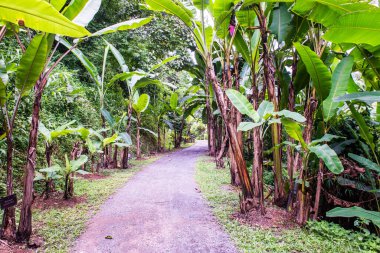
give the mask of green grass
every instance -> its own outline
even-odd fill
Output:
[[[197,164],[196,179],[203,195],[208,201],[214,213],[239,249],[244,252],[311,252],[309,253],[320,252],[327,253],[331,252],[335,253],[360,252],[376,252],[378,251],[363,250],[363,245],[366,246],[363,242],[356,242],[362,239],[355,234],[355,238],[334,236],[327,237],[315,232],[310,232],[309,230],[300,228],[290,230],[280,231],[256,229],[246,225],[243,225],[230,218],[231,213],[238,211],[239,203],[238,193],[226,190],[222,187],[230,183],[229,169],[219,170],[215,169],[215,164],[211,161],[209,157],[202,157]],[[339,234],[343,229],[339,227],[338,232],[330,231]],[[376,246],[376,242],[370,241]]]
[[[124,170],[107,170],[108,177],[93,181],[78,179],[74,182],[75,196],[86,196],[86,202],[79,204],[74,207],[70,208],[51,209],[43,211],[39,210],[34,210],[33,217],[33,222],[34,230],[37,235],[42,236],[45,242],[42,250],[46,252],[52,252],[56,253],[63,252],[67,252],[78,236],[84,231],[86,223],[99,209],[102,203],[108,199],[111,194],[121,187],[137,172],[143,167],[157,160],[160,156],[156,156],[145,160],[135,161],[131,161],[132,169]]]

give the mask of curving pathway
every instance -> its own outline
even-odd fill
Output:
[[[194,178],[196,159],[207,152],[207,142],[199,141],[189,148],[172,153],[154,162],[136,175],[120,190],[104,203],[100,210],[89,222],[86,230],[76,242],[72,252],[95,253],[135,253],[147,253],[164,252],[183,253],[188,252],[195,253],[199,252],[228,253],[237,252],[228,236],[217,222],[206,202],[198,192]],[[105,239],[110,235],[113,239]]]

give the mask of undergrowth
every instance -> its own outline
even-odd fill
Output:
[[[215,169],[215,164],[211,161],[209,157],[201,157],[197,164],[196,179],[202,193],[212,208],[215,215],[228,233],[233,241],[240,250],[244,252],[307,252],[314,253],[318,252],[325,253],[370,252],[380,252],[380,239],[374,236],[371,236],[360,233],[348,231],[335,224],[330,225],[326,222],[309,223],[306,228],[299,228],[279,231],[267,229],[259,229],[241,224],[235,220],[230,218],[231,214],[238,211],[239,203],[238,193],[233,191],[227,191],[225,186],[230,183],[229,169],[219,170]]]

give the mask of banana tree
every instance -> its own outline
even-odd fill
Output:
[[[60,167],[57,165],[55,165],[50,167],[42,169],[36,172],[36,177],[35,175],[34,181],[43,181],[45,185],[45,188],[43,193],[41,194],[43,195],[45,199],[49,199],[50,194],[51,190],[51,182],[53,182],[53,181],[61,178],[63,177],[57,173],[60,171]]]
[[[114,151],[112,163],[108,162],[109,165],[113,164],[113,168],[118,168],[118,147],[123,148],[128,147],[133,144],[132,143],[131,139],[128,133],[124,132],[121,132],[121,129],[124,123],[125,123],[126,113],[122,113],[124,114],[120,117],[118,117],[114,118],[106,109],[102,109],[102,114],[105,119],[108,123],[112,131],[112,134],[116,134],[117,138],[116,137],[115,142],[112,143],[114,147]],[[111,161],[111,150],[108,152],[109,156],[108,160]]]
[[[140,139],[141,119],[141,114],[147,110],[150,100],[150,96],[147,94],[143,94],[139,95],[137,91],[134,95],[133,100],[132,107],[134,111],[136,114],[136,120],[137,124],[136,131],[136,155],[137,159],[141,159],[141,146]]]
[[[64,179],[64,199],[68,199],[72,197],[73,197],[74,191],[73,193],[73,188],[70,189],[70,176],[74,173],[85,175],[90,173],[80,169],[82,165],[86,163],[88,159],[88,157],[83,155],[81,155],[78,159],[69,161],[67,154],[65,156],[65,166],[60,167],[60,172],[62,175]]]

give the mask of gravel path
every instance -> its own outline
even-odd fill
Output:
[[[119,253],[134,252],[138,253],[169,252],[177,253],[192,252],[209,252],[222,253],[237,252],[228,236],[217,222],[210,209],[198,191],[194,178],[195,163],[198,157],[206,153],[207,149],[207,142],[199,141],[190,148],[172,153],[158,160],[133,177],[127,184],[109,199],[87,225],[87,229],[80,237],[71,252],[107,253],[105,252]],[[109,235],[113,239],[105,239]]]

